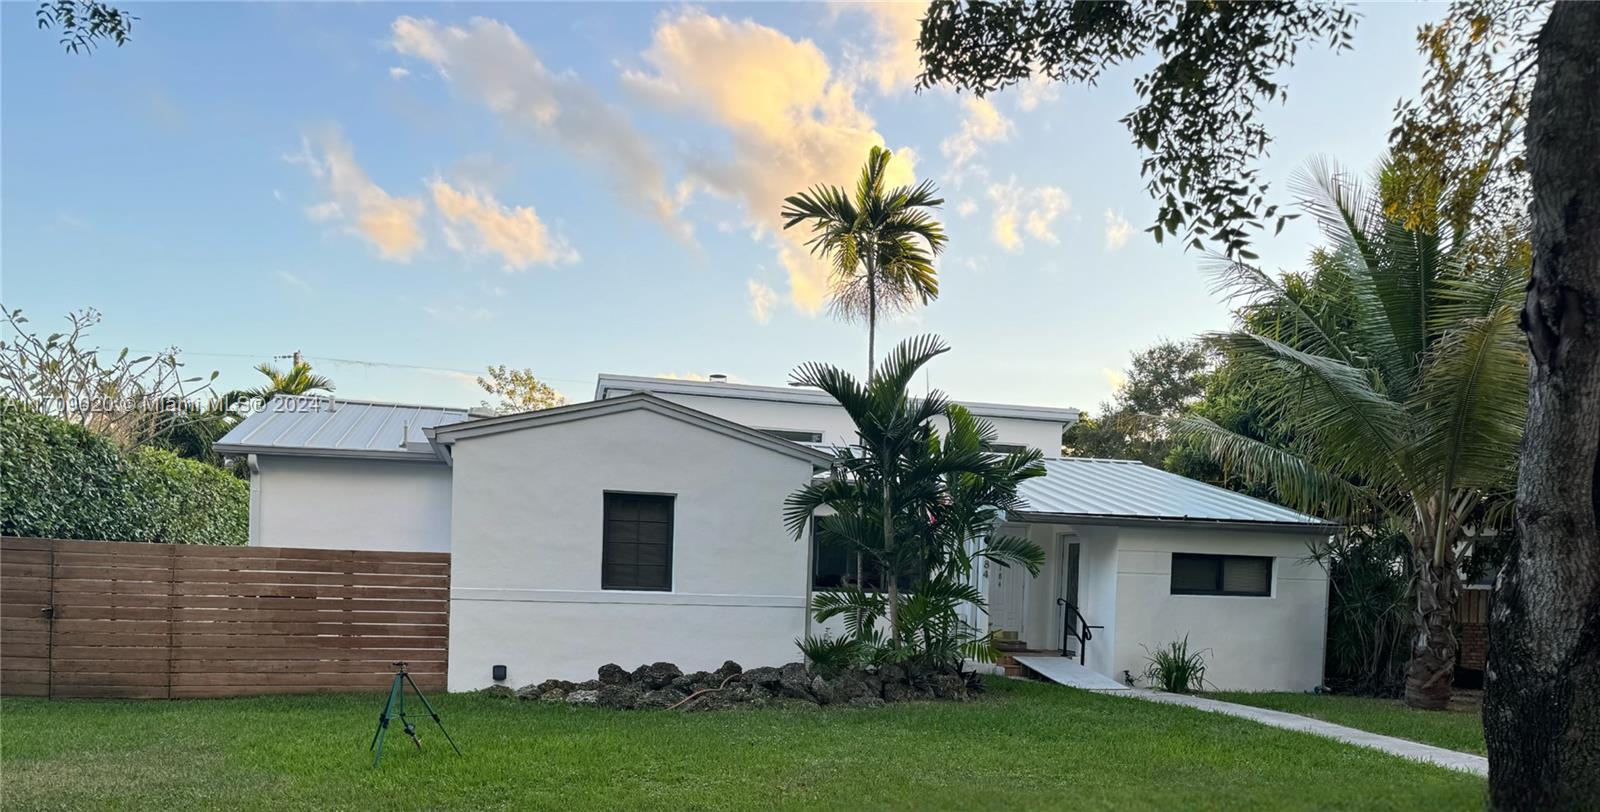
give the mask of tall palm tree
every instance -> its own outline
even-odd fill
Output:
[[[880,312],[904,312],[919,303],[926,304],[938,297],[938,278],[932,259],[942,251],[947,239],[942,225],[927,211],[944,204],[931,181],[887,189],[886,177],[891,151],[874,145],[862,169],[853,196],[838,186],[818,185],[785,199],[781,213],[786,229],[808,222],[813,236],[806,242],[812,253],[832,262],[831,309],[843,319],[865,319],[869,329],[868,378],[875,370],[875,332]]]
[[[1210,337],[1254,379],[1264,406],[1295,438],[1290,448],[1276,447],[1235,434],[1199,417],[1167,421],[1177,434],[1206,448],[1219,460],[1267,479],[1282,498],[1303,509],[1357,524],[1388,524],[1408,537],[1414,574],[1416,634],[1406,672],[1405,701],[1416,708],[1443,708],[1449,701],[1458,646],[1451,623],[1460,583],[1455,556],[1470,533],[1500,524],[1509,513],[1526,402],[1527,362],[1517,323],[1527,270],[1525,263],[1484,259],[1462,233],[1430,234],[1391,218],[1354,182],[1329,165],[1314,163],[1299,183],[1303,206],[1317,216],[1333,246],[1331,261],[1321,264],[1343,300],[1338,308],[1318,308],[1258,269],[1236,262],[1218,266],[1222,287],[1245,299],[1240,330]]]

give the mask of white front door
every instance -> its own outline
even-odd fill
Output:
[[[991,630],[1015,632],[1017,639],[1025,639],[1023,629],[1025,613],[1027,582],[1032,579],[1026,569],[1019,567],[1006,567],[986,562],[989,573],[988,607]],[[1026,527],[1004,526],[997,531],[1000,535],[1026,536]]]

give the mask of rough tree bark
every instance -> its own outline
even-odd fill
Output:
[[[1416,633],[1406,671],[1405,701],[1408,706],[1430,710],[1447,709],[1452,694],[1454,673],[1459,647],[1454,627],[1454,613],[1460,590],[1454,544],[1445,544],[1442,562],[1435,563],[1435,546],[1428,531],[1419,528],[1412,555],[1416,573],[1414,618],[1416,625]]]
[[[1492,611],[1484,719],[1490,762],[1490,805],[1496,809],[1578,809],[1600,804],[1600,531],[1596,531],[1600,502],[1600,241],[1600,3],[1556,3],[1537,39],[1537,76],[1527,120],[1526,141],[1532,193],[1532,274],[1523,319],[1532,355],[1527,426],[1520,464],[1517,498],[1517,544],[1499,578]]]

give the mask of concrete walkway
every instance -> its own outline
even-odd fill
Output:
[[[1032,655],[1020,656],[1014,655],[1013,659],[1018,663],[1047,679],[1069,687],[1105,693],[1125,693],[1131,691],[1130,687],[1098,672],[1093,671],[1070,659],[1059,656],[1045,655]]]
[[[1161,692],[1145,689],[1135,689],[1119,694],[1150,701],[1184,706],[1244,718],[1269,726],[1319,735],[1355,745],[1371,748],[1395,755],[1485,777],[1488,773],[1488,763],[1485,757],[1451,750],[1347,727],[1295,714],[1233,703],[1202,697]]]

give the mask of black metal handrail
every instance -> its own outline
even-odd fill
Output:
[[[1057,604],[1063,606],[1062,654],[1066,657],[1069,650],[1068,641],[1075,638],[1079,641],[1078,654],[1080,665],[1086,665],[1087,643],[1093,639],[1093,630],[1098,629],[1104,630],[1104,626],[1091,626],[1076,605],[1064,598],[1057,598]]]

